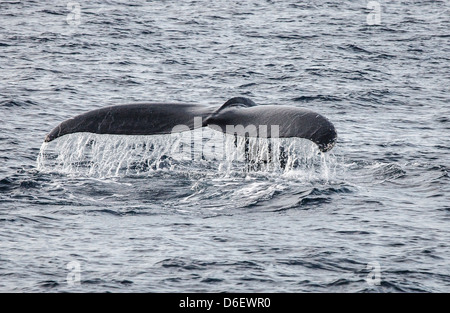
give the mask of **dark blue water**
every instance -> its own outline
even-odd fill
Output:
[[[448,1],[378,1],[378,7],[365,1],[133,1],[82,1],[70,4],[64,1],[16,1],[0,1],[0,290],[19,292],[126,292],[450,292],[450,156],[450,18]],[[330,118],[340,135],[336,147],[324,156],[305,142],[287,142],[295,167],[248,172],[229,162],[191,161],[172,163],[165,138],[97,136],[98,151],[89,150],[89,135],[81,134],[61,138],[40,150],[46,134],[61,121],[86,111],[108,105],[148,101],[197,103],[217,107],[233,96],[246,96],[260,104],[279,104],[310,108]],[[142,162],[142,155],[130,153],[142,142],[155,144],[152,162]]]

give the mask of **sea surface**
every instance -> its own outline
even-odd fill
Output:
[[[296,1],[292,0],[206,1],[61,1],[1,0],[0,13],[0,292],[450,292],[450,2],[417,0],[367,1]],[[334,122],[339,139],[333,150],[322,155],[313,144],[301,139],[285,139],[281,144],[288,148],[289,165],[284,169],[276,165],[251,170],[240,160],[180,158],[174,148],[176,137],[73,134],[43,145],[44,137],[60,122],[87,111],[109,105],[142,102],[182,102],[218,107],[233,96],[246,96],[261,105],[288,105],[313,109]]]

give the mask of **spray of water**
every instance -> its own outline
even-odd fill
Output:
[[[55,172],[69,175],[99,177],[116,177],[134,175],[151,175],[156,171],[165,171],[228,177],[239,175],[272,175],[295,179],[310,180],[329,180],[334,174],[336,163],[333,155],[320,153],[316,146],[309,141],[298,138],[275,138],[277,139],[239,137],[207,129],[200,129],[195,131],[174,134],[145,136],[104,135],[85,133],[69,134],[49,143],[43,143],[37,161],[38,170],[44,172]]]

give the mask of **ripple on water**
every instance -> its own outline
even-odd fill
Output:
[[[185,291],[252,292],[340,291],[349,292],[428,292],[448,290],[449,220],[448,131],[449,127],[448,76],[448,5],[446,1],[382,1],[381,25],[368,25],[367,1],[182,1],[139,1],[131,3],[93,0],[81,3],[80,23],[69,23],[72,11],[65,5],[50,5],[48,1],[0,1],[2,20],[0,96],[0,290],[24,292],[99,292],[112,291],[145,292]],[[245,95],[262,104],[303,106],[325,114],[340,132],[337,146],[326,156],[307,143],[285,141],[289,156],[284,170],[277,162],[266,167],[262,144],[250,166],[236,159],[188,158],[173,150],[184,138],[119,137],[81,134],[65,137],[39,148],[46,133],[63,120],[101,106],[138,102],[192,102],[216,107],[231,97]],[[81,263],[81,285],[69,287],[67,264],[74,261]],[[369,264],[380,264],[381,284],[368,284]]]

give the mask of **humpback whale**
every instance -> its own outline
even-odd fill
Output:
[[[191,130],[201,127],[209,127],[223,132],[241,136],[272,138],[280,138],[297,137],[307,139],[315,143],[322,152],[329,151],[335,145],[337,138],[337,133],[333,124],[325,117],[309,109],[283,105],[258,105],[248,98],[236,97],[227,101],[218,109],[195,104],[171,103],[141,103],[110,106],[93,110],[64,121],[54,128],[46,137],[44,141],[49,142],[65,135],[80,132],[103,134],[143,135],[169,134],[176,132]]]

